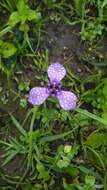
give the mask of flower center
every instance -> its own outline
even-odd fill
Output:
[[[52,82],[54,83],[49,83],[48,87],[47,87],[49,95],[52,96],[57,96],[57,95],[61,90],[61,84],[60,83]]]

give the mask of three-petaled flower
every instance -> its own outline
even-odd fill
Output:
[[[64,67],[59,63],[56,62],[56,63],[51,64],[48,68],[47,73],[48,71],[49,83],[47,87],[35,87],[30,90],[29,97],[28,101],[33,105],[41,105],[49,96],[53,96],[58,98],[60,106],[65,110],[72,110],[76,108],[76,104],[77,98],[75,94],[69,91],[64,91],[61,86],[60,82],[64,77],[66,75],[66,71]]]

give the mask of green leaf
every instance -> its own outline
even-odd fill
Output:
[[[107,80],[106,78],[104,82],[103,93],[107,101]]]
[[[24,32],[28,32],[30,28],[29,29],[29,25],[25,23],[21,23],[19,29],[19,30]]]
[[[72,160],[75,155],[77,155],[78,151],[80,146],[78,145],[74,145],[71,149],[71,150],[67,155],[70,160]]]
[[[77,177],[79,173],[79,171],[76,167],[72,166],[71,165],[70,163],[69,168],[68,166],[65,170],[69,175],[73,177]]]
[[[15,46],[11,43],[7,42],[5,42],[2,44],[1,51],[3,52],[1,52],[4,58],[7,58],[15,54],[17,50]]]
[[[41,16],[40,13],[37,13],[33,10],[29,10],[28,13],[28,19],[29,21],[34,19],[38,19],[36,20],[40,19]]]
[[[16,149],[18,150],[15,150],[7,152],[8,154],[8,156],[6,156],[5,161],[3,163],[3,167],[5,165],[13,159],[20,151],[20,149]],[[4,154],[4,156],[5,156],[5,155]]]
[[[104,180],[104,190],[107,190],[107,172],[106,172]]]
[[[11,118],[15,126],[24,137],[25,135],[26,137],[27,133],[24,129],[16,119],[15,117],[11,115]]]
[[[17,5],[18,12],[20,17],[21,21],[24,22],[27,20],[32,21],[30,20],[36,19],[37,20],[41,17],[40,13],[38,13],[34,10],[30,9],[28,5],[27,6],[23,0],[20,0]]]
[[[75,11],[76,11],[77,16],[83,17],[82,16],[82,15],[84,12],[84,11],[86,0],[74,0]]]
[[[82,108],[77,108],[76,111],[87,116],[88,117],[93,119],[99,122],[104,125],[105,128],[107,128],[107,121],[100,117],[92,113],[91,113],[86,110],[80,109]]]
[[[49,142],[54,141],[58,139],[62,139],[67,136],[73,133],[77,128],[76,126],[75,128],[67,132],[60,134],[56,135],[48,136],[41,138],[41,142]]]
[[[6,33],[11,31],[11,26],[8,26],[6,27],[2,30],[0,32],[0,37],[1,37],[6,34]]]
[[[9,18],[8,24],[10,27],[14,27],[16,24],[20,22],[20,17],[18,12],[16,11],[12,13]]]
[[[99,166],[105,170],[105,158],[100,152],[96,150],[91,147],[87,146],[88,150],[87,151],[87,158],[93,163]]]
[[[95,182],[95,177],[93,176],[88,176],[88,174],[85,178],[85,182],[87,185],[94,186]]]
[[[70,145],[65,145],[64,147],[64,151],[65,153],[69,153],[71,150],[72,146]]]
[[[107,4],[107,0],[103,0],[102,5],[103,9]]]
[[[27,100],[25,98],[21,98],[23,99],[20,99],[20,105],[22,108],[26,108],[27,104]]]
[[[61,159],[57,162],[57,166],[60,168],[64,168],[69,166],[70,162],[70,161],[67,157],[63,157],[63,159]]]
[[[39,162],[38,162],[36,166],[37,169],[39,173],[38,179],[42,179],[46,181],[49,180],[50,176],[49,177],[49,172],[45,170],[45,168],[43,164]]]
[[[107,121],[107,111],[104,111],[102,114],[102,118]]]
[[[3,41],[1,39],[0,41],[0,46],[4,45],[3,44]]]
[[[88,185],[84,185],[86,186],[80,188],[80,190],[97,190],[93,187]]]
[[[94,148],[100,148],[98,147],[105,145],[103,144],[107,143],[107,136],[103,134],[99,133],[94,133],[89,136],[88,137],[87,141],[85,141],[85,145],[86,144]]]
[[[17,6],[17,11],[13,12],[10,16],[9,19],[8,24],[10,27],[14,27],[17,23],[21,22],[21,24],[24,24],[26,20],[30,20],[29,21],[36,19],[38,21],[41,17],[41,16],[40,12],[36,12],[35,10],[30,9],[28,5],[26,5],[26,4],[23,0],[19,0],[21,1],[18,1]],[[28,25],[22,25],[20,28],[20,30],[28,31],[29,28]]]
[[[96,175],[96,173],[95,172],[91,170],[91,167],[90,169],[88,168],[84,165],[80,165],[79,164],[78,169],[85,174],[90,175],[88,174],[92,175]]]
[[[21,14],[25,11],[27,11],[25,10],[29,7],[25,4],[25,1],[23,0],[19,0],[17,4],[17,9],[19,13],[20,14]]]

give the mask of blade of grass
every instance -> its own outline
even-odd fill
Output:
[[[0,144],[5,145],[11,147],[12,145],[2,140],[0,140]]]
[[[22,124],[22,126],[24,126],[28,118],[31,114],[33,109],[30,109],[27,114]]]
[[[24,136],[28,135],[27,134],[27,133],[16,119],[15,117],[11,115],[11,120],[12,118],[13,123],[21,134]]]
[[[100,117],[94,114],[89,112],[86,110],[80,109],[82,108],[77,108],[76,110],[77,112],[85,115],[90,118],[92,118],[92,119],[97,121],[104,125],[105,128],[107,128],[107,121]]]
[[[56,135],[48,136],[42,138],[41,141],[42,142],[49,142],[54,141],[60,139],[62,139],[67,136],[73,133],[78,127],[75,127],[75,128],[67,132]]]
[[[32,153],[33,141],[33,132],[32,134],[33,130],[33,126],[36,118],[36,114],[38,110],[38,107],[34,107],[33,112],[33,113],[30,125],[29,134],[29,145],[28,158],[28,163],[27,167],[30,168],[31,164],[32,157]]]
[[[24,179],[29,171],[31,165],[32,157],[32,153],[33,139],[33,132],[32,134],[33,130],[33,127],[36,116],[36,114],[38,110],[37,106],[36,108],[35,106],[32,110],[33,115],[31,120],[29,132],[30,132],[29,139],[29,147],[27,161],[27,166],[25,171],[23,175],[19,181],[15,188],[15,190],[17,190]]]
[[[20,151],[20,149],[19,149],[15,151],[12,152],[14,153],[10,153],[9,151],[8,155],[2,165],[3,167],[5,165],[13,159]],[[4,154],[4,156],[5,156],[5,155]]]
[[[7,32],[11,32],[11,28],[12,27],[8,26],[7,27],[0,31],[0,37],[1,37],[7,33]]]
[[[102,159],[98,153],[96,152],[97,151],[92,148],[88,146],[87,147],[98,159],[103,169],[105,170],[105,165]]]

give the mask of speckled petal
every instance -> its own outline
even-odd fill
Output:
[[[57,96],[58,99],[61,107],[65,110],[74,110],[76,108],[76,104],[77,98],[75,94],[69,91],[61,91]]]
[[[30,90],[30,91],[28,100],[30,104],[31,103],[33,105],[39,105],[43,103],[47,98],[49,95],[47,92],[47,89],[44,87],[35,87]]]
[[[66,74],[66,71],[64,67],[62,67],[64,66],[59,63],[57,61],[56,63],[52,63],[48,68],[48,76],[51,82],[60,82],[60,80],[62,80]]]

